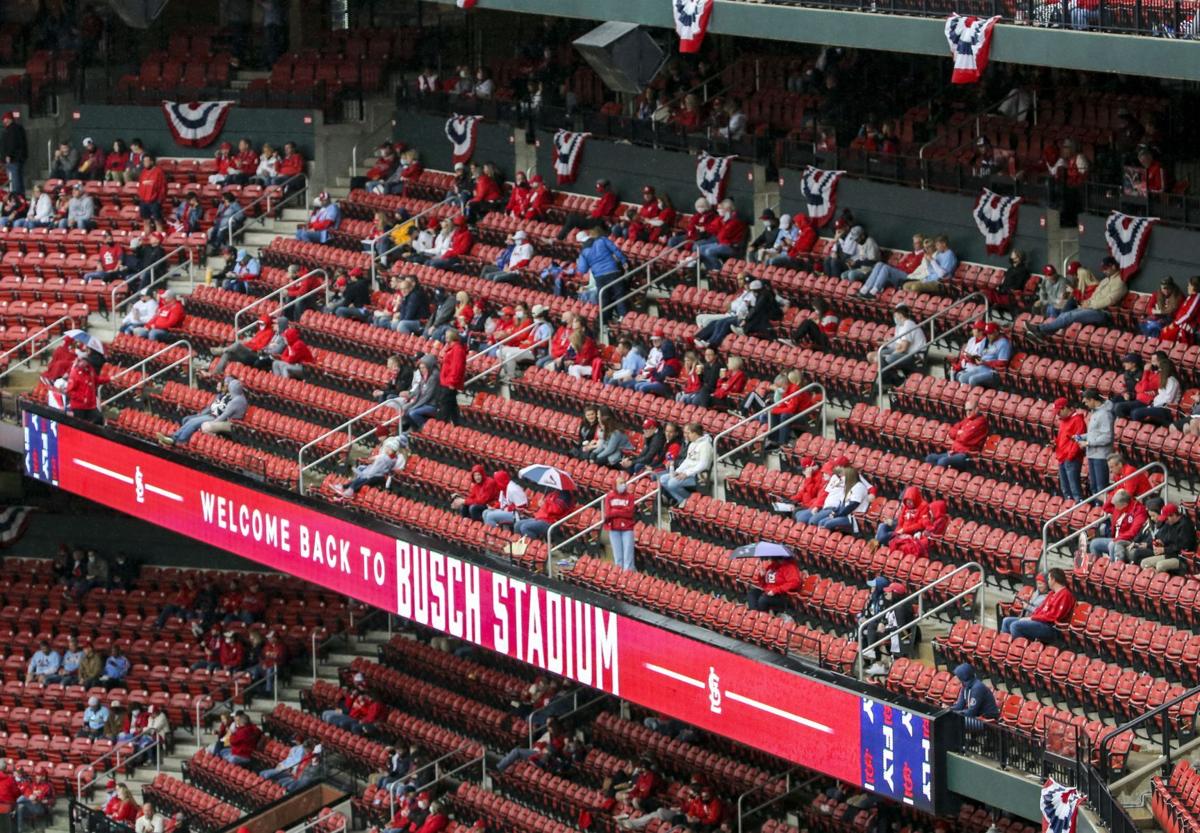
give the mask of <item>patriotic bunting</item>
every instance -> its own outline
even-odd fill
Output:
[[[216,101],[183,103],[163,100],[162,109],[170,131],[178,145],[186,147],[205,147],[211,144],[221,133],[233,101]]]
[[[827,224],[833,217],[836,210],[836,194],[838,181],[844,172],[823,170],[810,166],[806,166],[801,182],[802,191],[805,201],[808,215],[814,226],[820,228]]]
[[[705,36],[715,0],[671,0],[676,32],[680,40],[680,53],[695,53],[699,51]]]
[[[0,511],[0,547],[6,547],[14,543],[22,537],[27,528],[31,513],[35,507],[27,506],[9,506]]]
[[[701,193],[710,203],[714,205],[724,198],[732,162],[735,157],[731,156],[723,157],[712,156],[706,152],[701,152],[696,171],[696,180],[697,186]]]
[[[1159,220],[1156,218],[1131,216],[1114,210],[1105,222],[1105,239],[1109,250],[1120,266],[1123,278],[1127,279],[1138,271],[1143,256],[1148,245],[1151,228]]]
[[[984,237],[988,253],[998,255],[1006,251],[1017,224],[1018,216],[1018,207],[1023,199],[1015,196],[1003,196],[984,187],[978,199],[973,212],[975,222],[980,232]]]
[[[1042,833],[1075,833],[1078,808],[1082,798],[1077,789],[1061,785],[1052,778],[1047,778],[1041,793]]]
[[[482,118],[481,116],[461,116],[456,114],[447,120],[445,128],[446,135],[452,146],[453,156],[452,163],[467,162],[473,154],[476,142],[478,124]]]
[[[945,23],[945,35],[949,44],[954,64],[952,83],[957,84],[978,83],[988,63],[993,30],[1000,17],[982,18],[952,14]]]
[[[456,0],[456,4],[458,8],[462,9],[467,10],[474,8],[479,0]]]
[[[572,132],[558,129],[553,138],[554,154],[554,167],[559,185],[564,185],[572,183],[576,180],[582,155],[583,148],[590,134],[585,132]]]

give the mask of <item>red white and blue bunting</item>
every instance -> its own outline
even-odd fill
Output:
[[[1000,195],[984,187],[978,199],[973,212],[973,216],[977,227],[984,238],[988,254],[1001,255],[1007,250],[1012,236],[1015,232],[1018,218],[1018,206],[1023,201],[1021,197]]]
[[[1082,798],[1077,789],[1060,784],[1052,778],[1048,778],[1044,784],[1041,794],[1040,806],[1042,815],[1042,833],[1075,833],[1078,808]]]
[[[558,130],[553,136],[554,158],[554,166],[558,185],[566,185],[576,181],[582,156],[583,148],[591,134],[584,132],[572,132],[564,130]]]
[[[832,171],[819,169],[812,166],[806,166],[801,181],[801,187],[808,216],[815,227],[820,228],[826,225],[833,217],[836,211],[836,195],[838,182],[845,171]]]
[[[461,9],[468,10],[476,6],[478,0],[456,0],[457,7]]]
[[[993,30],[1000,17],[983,18],[951,14],[945,25],[945,35],[949,45],[954,64],[952,83],[957,84],[977,83],[985,70],[988,62]]]
[[[1105,239],[1111,254],[1117,261],[1123,277],[1127,279],[1138,271],[1141,261],[1149,242],[1151,228],[1158,222],[1158,218],[1144,217],[1137,217],[1114,211],[1110,214],[1105,223]]]
[[[447,120],[445,128],[446,135],[452,145],[453,163],[467,162],[473,154],[476,143],[478,125],[482,118],[481,116],[461,116],[456,114]]]
[[[211,144],[221,133],[233,101],[218,101],[185,103],[163,100],[162,109],[170,131],[177,145],[188,147],[205,147]]]
[[[699,51],[705,36],[715,0],[671,0],[676,32],[680,40],[680,53],[695,53]]]
[[[710,203],[714,205],[723,199],[731,170],[734,156],[720,157],[710,155],[706,152],[701,152],[696,171],[696,183],[700,192]]]

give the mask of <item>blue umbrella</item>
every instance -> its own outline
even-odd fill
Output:
[[[536,464],[520,469],[519,476],[541,486],[558,490],[572,491],[576,490],[576,484],[568,473],[552,466]]]
[[[742,546],[732,551],[731,558],[737,559],[742,558],[789,558],[793,557],[792,553],[789,548],[777,543],[760,541],[756,543]]]

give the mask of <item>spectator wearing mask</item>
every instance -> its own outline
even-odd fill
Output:
[[[1088,411],[1086,433],[1075,438],[1084,449],[1088,467],[1088,490],[1093,495],[1103,491],[1108,486],[1109,480],[1108,458],[1113,454],[1114,432],[1114,414],[1112,402],[1104,400],[1096,389],[1090,387],[1082,393],[1081,398]]]
[[[611,467],[618,467],[626,452],[633,447],[627,436],[610,412],[606,410],[600,414],[600,432],[603,439],[588,453],[588,459],[596,464]]]
[[[244,294],[250,293],[251,288],[261,275],[261,262],[247,249],[237,250],[233,260],[233,266],[229,276],[222,284],[223,289]]]
[[[960,692],[951,710],[963,717],[965,727],[969,731],[980,731],[988,724],[998,720],[1000,715],[993,693],[976,675],[973,666],[967,663],[963,663],[955,668],[954,673],[961,685]]]
[[[82,147],[77,168],[78,178],[89,181],[102,181],[105,177],[105,167],[106,157],[104,153],[91,138],[85,138],[82,142]]]
[[[328,243],[331,236],[339,227],[341,222],[341,211],[336,202],[332,200],[327,192],[323,191],[316,196],[313,205],[313,209],[306,227],[296,231],[296,239],[306,242],[322,244]]]
[[[172,233],[192,234],[200,231],[204,220],[204,210],[200,203],[198,194],[194,191],[189,191],[184,199],[180,201],[176,208],[170,225]]]
[[[1177,504],[1167,503],[1162,509],[1157,518],[1158,526],[1151,539],[1150,552],[1141,559],[1141,566],[1161,572],[1172,573],[1183,567],[1182,554],[1195,552],[1197,545],[1196,531],[1191,520],[1180,508]]]
[[[915,276],[919,279],[928,273],[930,259],[937,253],[933,240],[918,233],[913,235],[913,250],[903,256],[895,266],[889,265],[886,260],[881,260],[874,265],[864,284],[859,290],[859,294],[868,297],[876,297],[886,288],[900,286]]]
[[[925,462],[935,466],[950,467],[961,470],[968,470],[972,458],[978,454],[985,444],[988,434],[988,424],[986,415],[979,409],[978,401],[973,398],[967,400],[964,406],[964,418],[948,428],[947,437],[948,450],[944,452],[933,452],[925,457]]]
[[[1131,410],[1128,415],[1131,420],[1162,426],[1169,426],[1174,421],[1174,410],[1180,400],[1182,388],[1181,383],[1173,363],[1166,352],[1160,351],[1155,353],[1152,362],[1158,381],[1158,385],[1150,402],[1139,406]]]
[[[794,517],[796,522],[809,524],[825,529],[850,531],[856,534],[859,530],[859,516],[864,515],[872,500],[869,485],[860,476],[858,470],[849,464],[838,469],[826,484],[824,500],[821,508],[815,511],[799,510]]]
[[[104,173],[103,178],[107,181],[122,183],[126,182],[126,174],[129,163],[130,155],[123,141],[117,138],[113,143],[111,150],[104,159]]]
[[[116,791],[106,804],[104,808],[104,814],[112,822],[127,827],[131,827],[135,824],[139,810],[138,806],[129,788],[122,784],[116,787]]]
[[[1149,517],[1145,506],[1123,489],[1118,489],[1112,496],[1112,510],[1108,523],[1109,536],[1095,536],[1088,545],[1089,552],[1095,557],[1107,556],[1116,561],[1130,561],[1131,550],[1147,525]]]
[[[618,568],[627,571],[632,571],[636,569],[634,554],[634,530],[636,510],[636,503],[628,488],[629,476],[623,471],[619,471],[613,489],[605,495],[603,508],[604,528],[608,533],[613,553],[613,559]]]
[[[1188,279],[1187,291],[1173,317],[1172,321],[1164,327],[1160,336],[1163,341],[1172,342],[1180,342],[1189,345],[1197,342],[1196,334],[1200,326],[1200,275],[1195,275]]]
[[[359,321],[364,321],[368,319],[367,309],[371,302],[371,278],[361,267],[354,267],[349,274],[350,279],[342,293],[340,303],[331,304],[333,314],[342,318],[349,318]]]
[[[480,521],[491,504],[497,500],[499,493],[499,487],[495,480],[487,474],[486,468],[481,464],[475,464],[470,471],[470,485],[466,495],[454,497],[449,508],[458,512],[464,517]]]
[[[129,659],[124,655],[120,646],[114,644],[111,649],[111,653],[105,661],[103,672],[98,683],[109,690],[119,687],[123,687],[131,666]]]
[[[79,671],[85,653],[79,646],[77,637],[70,635],[66,648],[63,652],[58,672],[47,680],[47,684],[75,685],[80,682]]]
[[[615,304],[616,312],[616,319],[623,317],[627,310],[625,295],[627,291],[622,275],[629,269],[629,263],[625,254],[608,238],[604,236],[605,230],[604,225],[593,225],[588,230],[589,240],[584,243],[576,263],[576,273],[581,276],[590,274],[597,291],[597,303],[603,308]],[[610,321],[615,320],[610,316]]]
[[[691,422],[684,427],[684,435],[687,442],[687,450],[683,461],[659,477],[659,486],[679,505],[683,505],[693,491],[699,487],[700,479],[711,472],[714,461],[714,449],[712,439],[697,422]]]
[[[1071,406],[1066,398],[1059,398],[1053,403],[1057,424],[1054,452],[1057,463],[1060,491],[1063,497],[1074,502],[1082,501],[1084,497],[1081,482],[1081,474],[1085,451],[1076,438],[1085,435],[1088,426],[1084,414]]]
[[[768,291],[762,281],[747,273],[740,275],[743,291],[730,302],[727,313],[702,313],[697,315],[696,324],[700,329],[693,337],[693,343],[700,348],[711,346],[719,348],[726,337],[738,327],[743,327],[758,302],[760,293]]]
[[[1010,624],[1009,632],[1014,639],[1023,638],[1045,642],[1052,640],[1057,634],[1057,625],[1069,622],[1075,605],[1074,595],[1067,586],[1065,572],[1059,568],[1052,568],[1047,575],[1049,591],[1044,601],[1027,617]]]
[[[797,591],[801,585],[801,575],[793,559],[789,557],[760,559],[754,574],[753,583],[748,590],[747,605],[753,611],[785,613],[793,608],[788,594]]]
[[[506,247],[502,250],[495,263],[486,265],[481,270],[480,277],[496,282],[507,282],[519,278],[520,271],[527,268],[535,253],[534,247],[528,240],[528,234],[523,230],[518,230],[508,239]]]
[[[289,326],[283,333],[285,345],[283,350],[272,363],[271,371],[274,375],[286,378],[300,378],[304,375],[307,366],[313,363],[315,359],[310,349],[303,341],[299,330]]]
[[[401,428],[406,431],[411,430],[419,431],[428,419],[432,418],[437,411],[439,401],[441,397],[438,364],[436,357],[427,353],[418,361],[416,377],[414,381],[416,387],[401,419]]]
[[[467,347],[456,329],[448,329],[444,337],[446,346],[442,354],[439,373],[440,395],[439,412],[441,418],[455,425],[459,424],[458,395],[465,388],[466,374]]]
[[[1117,308],[1127,293],[1128,288],[1115,257],[1108,256],[1103,259],[1102,271],[1104,276],[1093,292],[1075,308],[1062,312],[1050,320],[1037,324],[1026,323],[1026,334],[1037,342],[1076,323],[1095,326],[1107,324],[1110,319],[1108,310]]]
[[[94,649],[90,644],[83,649],[83,656],[80,662],[78,674],[79,684],[88,689],[97,686],[104,669],[104,660]],[[96,698],[96,705],[100,702]],[[103,718],[107,720],[107,713]]]
[[[484,509],[481,520],[488,526],[513,526],[527,512],[529,500],[527,494],[522,486],[511,478],[507,471],[498,470],[492,475],[497,488],[496,507]]]
[[[1159,338],[1167,326],[1171,324],[1184,300],[1184,294],[1171,277],[1163,278],[1157,291],[1151,295],[1146,305],[1145,313],[1146,317],[1139,325],[1139,332],[1149,338]]]
[[[1113,403],[1115,417],[1127,418],[1133,410],[1152,401],[1159,385],[1157,369],[1152,362],[1143,363],[1138,353],[1127,353],[1121,359],[1122,372],[1110,398]]]
[[[82,278],[86,281],[101,280],[107,282],[115,280],[124,276],[127,270],[125,263],[126,257],[124,248],[115,242],[111,232],[106,230],[102,237],[102,244],[99,249],[99,269],[85,273]]]
[[[89,737],[94,739],[102,737],[110,715],[109,709],[101,704],[99,697],[92,696],[88,698],[87,705],[83,713],[83,724],[79,733],[79,737]]]
[[[455,271],[461,264],[461,259],[469,254],[474,242],[472,235],[468,226],[468,218],[463,215],[457,215],[452,222],[453,230],[449,237],[448,244],[445,248],[439,248],[439,254],[428,263],[433,268]]]
[[[905,291],[923,294],[939,294],[954,276],[958,265],[958,258],[950,248],[949,238],[945,235],[938,235],[934,240],[934,254],[923,261],[924,275],[916,272],[901,286]]]
[[[631,474],[635,475],[646,469],[654,470],[662,465],[665,455],[665,435],[655,420],[648,418],[642,422],[643,442],[641,452],[635,456],[622,459],[618,466]]]
[[[46,818],[55,804],[56,798],[54,788],[49,779],[46,769],[38,767],[34,772],[32,781],[21,785],[21,794],[16,800],[16,833],[21,833],[29,829],[27,825],[37,819]],[[6,789],[0,789],[0,802],[7,803]],[[152,833],[162,833],[160,829]]]
[[[179,428],[172,435],[158,434],[159,443],[168,447],[186,444],[197,431],[202,431],[207,434],[226,434],[231,430],[233,422],[243,419],[248,409],[248,403],[241,381],[232,377],[225,377],[215,399],[206,409],[183,419]]]

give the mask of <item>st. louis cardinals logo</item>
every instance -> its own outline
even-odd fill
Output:
[[[720,679],[714,668],[710,666],[707,680],[709,697],[709,702],[710,710],[717,715],[721,713],[722,694],[720,688]]]

